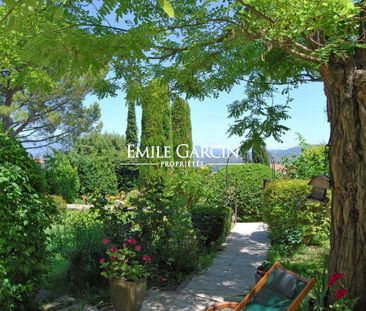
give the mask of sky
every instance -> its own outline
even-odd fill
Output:
[[[276,142],[274,139],[267,139],[267,149],[287,149],[298,145],[297,137],[296,133],[300,133],[308,143],[312,144],[327,143],[329,136],[329,127],[326,116],[326,99],[323,90],[323,84],[318,82],[315,82],[303,85],[290,93],[294,100],[291,104],[292,109],[289,111],[290,119],[281,123],[291,129],[282,136],[283,143]],[[217,98],[207,98],[203,101],[195,100],[190,100],[193,143],[196,146],[221,147],[226,147],[234,149],[240,146],[240,142],[245,138],[236,136],[228,137],[227,132],[230,125],[234,122],[228,116],[227,105],[234,101],[243,99],[243,94],[244,86],[236,86],[228,93],[223,93]],[[84,104],[89,104],[96,101],[100,102],[101,112],[101,117],[103,124],[103,131],[124,134],[126,130],[127,120],[127,109],[123,93],[119,92],[117,97],[109,97],[99,101],[96,96],[91,95],[86,97]],[[141,127],[141,110],[139,106],[137,109],[137,123],[140,131]],[[120,26],[114,19],[112,14],[107,17],[109,23],[115,26]],[[277,101],[284,102],[283,98],[274,98],[275,104]],[[96,8],[91,7],[91,12]]]
[[[326,116],[326,99],[323,90],[323,83],[311,83],[301,86],[292,92],[293,101],[289,113],[291,118],[282,123],[291,129],[286,134],[282,136],[283,143],[279,143],[272,139],[267,139],[267,149],[287,149],[298,145],[296,133],[300,133],[305,138],[308,143],[312,144],[327,143],[329,135],[329,127]],[[228,118],[227,105],[236,100],[243,99],[243,86],[235,86],[230,93],[223,93],[217,98],[207,98],[202,101],[191,99],[189,102],[191,110],[191,115],[193,144],[197,146],[224,147],[234,148],[238,147],[243,139],[242,137],[233,136],[229,138],[227,134],[228,127],[234,121]],[[101,119],[103,123],[103,132],[112,132],[120,134],[124,134],[126,130],[127,120],[127,108],[123,93],[120,91],[116,97],[110,97],[100,100],[95,95],[89,95],[84,99],[84,104],[88,105],[96,101],[100,102],[101,114]],[[137,123],[140,131],[141,125],[141,109],[137,106]],[[275,101],[283,101],[281,97],[275,98]]]

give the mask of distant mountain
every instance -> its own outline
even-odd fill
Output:
[[[280,150],[282,149],[275,150],[271,150],[269,151],[274,158],[275,162],[280,162],[283,157],[299,156],[301,152],[301,147],[297,146],[298,147],[294,147],[287,149]]]
[[[241,157],[233,154],[231,150],[227,148],[212,148],[207,151],[205,147],[199,146],[195,146],[196,153],[194,153],[193,158],[194,161],[201,161],[205,164],[211,165],[214,171],[215,171],[221,167],[225,166],[229,162],[230,164],[241,163],[243,162]],[[293,148],[283,149],[269,150],[274,159],[276,163],[280,162],[283,157],[298,156],[301,151],[301,147],[291,147]]]

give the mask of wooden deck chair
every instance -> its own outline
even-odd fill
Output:
[[[247,311],[294,311],[315,284],[316,282],[315,278],[307,279],[293,272],[282,267],[279,262],[275,262],[269,270],[258,282],[255,286],[239,303],[233,302],[223,302],[212,305],[203,310],[206,311],[212,311],[226,309],[232,309],[236,311],[242,310]]]

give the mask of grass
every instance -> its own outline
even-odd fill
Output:
[[[302,304],[298,307],[297,311],[322,310],[325,292],[326,291],[325,284],[327,280],[327,265],[329,253],[329,240],[323,244],[318,246],[307,246],[300,249],[291,256],[283,255],[283,247],[276,245],[270,247],[267,260],[271,266],[275,261],[279,261],[284,267],[294,272],[307,278],[315,277],[317,281],[314,287],[310,292],[308,296],[303,300]],[[311,299],[316,309],[310,308],[310,303]]]
[[[304,247],[299,250],[291,256],[281,255],[281,250],[275,246],[271,246],[268,256],[268,260],[271,264],[278,260],[282,265],[291,270],[295,272],[308,278],[318,276],[324,273],[324,270],[327,265],[328,256],[329,252],[329,242],[327,242],[322,245],[318,246],[310,246]]]

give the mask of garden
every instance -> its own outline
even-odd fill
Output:
[[[249,273],[261,277],[257,284],[263,286],[278,262],[314,286],[296,298],[293,289],[287,298],[296,300],[296,310],[364,311],[366,307],[366,257],[364,249],[366,226],[366,125],[365,2],[345,0],[303,1],[244,1],[104,0],[69,1],[3,0],[0,7],[0,310],[56,310],[67,306],[52,307],[54,301],[70,296],[82,311],[85,305],[95,305],[99,310],[138,311],[149,291],[175,292],[213,264],[237,237],[231,234],[237,224],[265,224],[266,261]],[[283,143],[294,100],[293,95],[301,84],[323,83],[330,134],[328,144],[311,144],[298,135],[299,154],[276,159],[268,150],[268,142]],[[204,158],[195,155],[194,129],[198,128],[190,107],[218,98],[227,105],[228,137],[240,137],[240,143],[224,157],[207,151]],[[104,109],[94,98],[100,101],[114,99],[126,107],[126,114],[114,134],[105,130],[112,122],[102,123]],[[240,85],[240,100],[231,100],[230,93]],[[204,117],[213,124],[208,108]],[[255,247],[248,252],[257,259]],[[275,285],[276,274],[269,280]]]

